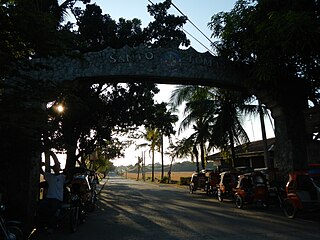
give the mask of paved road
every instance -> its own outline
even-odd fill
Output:
[[[306,215],[292,220],[286,218],[276,206],[271,206],[267,211],[252,205],[243,210],[236,209],[232,202],[220,202],[200,191],[190,195],[187,188],[139,182],[118,177],[111,177],[100,194],[97,208],[94,212],[89,214],[85,223],[80,225],[76,233],[71,234],[62,229],[57,229],[55,233],[37,238],[39,240],[49,240],[53,239],[66,240],[142,240],[149,239],[160,240],[231,239],[279,239],[283,240],[308,239],[320,239],[320,220]]]

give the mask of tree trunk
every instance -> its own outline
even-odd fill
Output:
[[[304,116],[302,111],[299,115],[294,114],[296,118],[293,118],[289,115],[282,115],[274,116],[276,132],[275,133],[276,140],[275,149],[275,165],[280,169],[286,171],[292,171],[297,170],[306,169],[308,160],[307,157],[307,135],[303,129],[305,129],[305,119],[300,115]]]
[[[174,157],[172,157],[171,160],[168,173],[168,183],[171,183],[171,179],[172,167],[174,159]]]
[[[198,151],[196,145],[194,145],[193,149],[193,153],[196,159],[196,170],[199,175],[200,169],[199,162],[199,158],[198,154],[199,156]]]
[[[204,144],[202,143],[200,143],[200,151],[201,163],[202,169],[205,169],[206,168],[205,157],[205,153]]]
[[[74,140],[72,145],[69,142],[68,146],[69,145],[66,150],[67,155],[66,160],[66,164],[65,169],[71,169],[75,167],[76,166],[77,158],[76,154],[77,144],[77,140]]]
[[[234,141],[233,137],[232,130],[229,130],[229,138],[230,142],[231,154],[231,168],[233,169],[235,166],[235,161],[236,157],[235,150]]]
[[[17,110],[21,119],[17,120],[19,124],[7,124],[6,122],[0,125],[0,149],[1,153],[0,170],[0,192],[2,197],[1,202],[5,204],[6,208],[6,214],[7,219],[17,220],[22,222],[24,226],[24,231],[28,234],[32,229],[34,222],[34,218],[36,210],[39,193],[39,184],[41,153],[40,147],[41,131],[43,116],[42,108],[37,104],[31,104],[29,109]]]
[[[137,166],[138,168],[137,179],[135,180],[139,181],[140,169],[140,164],[138,162]]]
[[[163,179],[164,175],[164,157],[163,142],[164,142],[163,139],[163,134],[161,134],[161,167],[162,167],[161,171],[162,169],[161,174],[161,179]]]
[[[268,149],[267,142],[266,131],[265,127],[264,116],[262,106],[260,101],[258,101],[259,107],[259,112],[261,128],[262,136],[264,151],[264,158],[265,166],[266,168],[270,168],[270,161]]]
[[[154,182],[154,147],[152,150],[152,177],[151,181]]]

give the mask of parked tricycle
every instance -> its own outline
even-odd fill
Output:
[[[264,175],[261,172],[255,171],[254,172],[242,174],[238,176],[238,184],[236,188],[235,189],[235,203],[236,207],[240,209],[243,208],[244,204],[258,204],[266,208],[267,207],[269,206],[269,196],[267,182]]]
[[[216,170],[214,171],[209,171],[208,174],[207,193],[208,195],[211,194],[214,196],[217,196],[218,191],[218,187],[220,180],[220,173]]]
[[[221,203],[224,199],[234,199],[234,191],[237,185],[238,181],[238,177],[240,173],[241,172],[235,171],[226,171],[220,173],[220,181],[218,185],[217,194],[218,199]]]
[[[195,172],[192,174],[191,179],[189,186],[189,189],[190,193],[194,193],[197,190],[203,190],[207,192],[208,184],[208,178],[206,175],[206,170],[201,170],[199,173]]]
[[[298,211],[308,211],[306,210],[316,211],[320,210],[320,188],[315,183],[313,179],[317,177],[316,175],[312,175],[307,171],[297,171],[289,173],[289,179],[286,185],[285,189],[286,195],[283,200],[282,206],[285,214],[288,218],[295,218]]]

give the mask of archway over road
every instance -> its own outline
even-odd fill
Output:
[[[192,48],[184,50],[180,49],[164,48],[149,48],[142,46],[132,48],[127,46],[120,49],[116,49],[108,48],[99,52],[93,52],[82,54],[76,52],[71,56],[51,57],[44,59],[34,59],[36,70],[24,73],[33,79],[55,81],[60,82],[77,80],[91,83],[116,82],[136,82],[143,81],[166,84],[204,85],[241,90],[246,88],[244,82],[250,73],[244,65],[238,65],[230,61],[226,61],[209,53],[199,53]],[[282,139],[276,142],[277,147],[276,150],[275,162],[278,167],[282,169],[300,169],[306,167],[306,153],[305,138],[304,134],[305,128],[304,124],[301,125],[302,117],[298,120],[293,119],[288,105],[284,104],[277,99],[270,98],[265,90],[261,90],[252,93],[259,97],[270,109],[276,124],[276,139]],[[294,99],[296,94],[291,94],[289,98]],[[297,132],[297,127],[301,130]]]
[[[166,48],[148,48],[143,46],[132,48],[127,46],[120,49],[116,49],[108,48],[99,52],[92,52],[81,55],[75,54],[72,56],[52,57],[44,59],[34,59],[38,67],[43,66],[43,68],[27,73],[31,77],[34,79],[56,81],[63,81],[74,80],[100,82],[108,82],[112,81],[125,82],[147,81],[165,84],[189,84],[208,85],[220,87],[235,88],[243,88],[243,81],[245,78],[244,71],[242,71],[234,64],[226,62],[220,58],[214,56],[209,53],[198,53],[192,47],[186,50]]]

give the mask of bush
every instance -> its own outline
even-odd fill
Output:
[[[180,177],[180,185],[189,185],[191,181],[191,177]]]
[[[168,178],[169,177],[165,176],[160,180],[160,183],[168,183]]]

